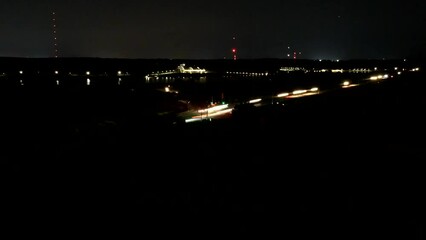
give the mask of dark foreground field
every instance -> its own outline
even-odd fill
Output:
[[[424,75],[416,76],[313,96],[282,107],[272,106],[235,113],[231,119],[202,122],[187,125],[171,124],[166,120],[140,114],[140,106],[133,104],[114,105],[113,97],[88,97],[81,93],[73,95],[25,93],[2,93],[1,158],[2,216],[10,225],[17,227],[16,234],[27,233],[59,236],[117,236],[124,239],[127,234],[135,234],[138,238],[154,234],[161,236],[205,238],[211,236],[225,238],[230,236],[255,235],[265,239],[271,236],[292,239],[421,239],[424,234],[425,200],[424,196],[425,124],[424,110],[426,105]],[[111,102],[99,101],[110,98]]]

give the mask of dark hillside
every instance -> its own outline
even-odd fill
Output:
[[[425,213],[423,192],[425,179],[423,163],[425,156],[425,116],[426,102],[424,73],[409,73],[403,77],[381,82],[372,82],[357,88],[341,89],[301,99],[293,99],[284,105],[271,105],[234,111],[231,118],[185,124],[175,121],[173,111],[179,107],[175,95],[166,95],[149,88],[84,88],[63,88],[59,90],[52,88],[34,88],[2,87],[0,96],[2,115],[1,121],[2,145],[0,156],[3,206],[10,221],[26,221],[37,230],[39,225],[51,227],[62,232],[83,233],[83,229],[108,235],[114,233],[120,236],[129,233],[145,236],[148,232],[168,235],[183,234],[199,236],[238,234],[257,234],[265,239],[267,235],[303,239],[326,236],[335,239],[383,238],[412,239],[422,231],[422,220]],[[157,112],[170,112],[162,116]]]

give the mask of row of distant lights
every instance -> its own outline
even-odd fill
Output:
[[[118,71],[117,74],[117,75],[121,76],[119,75],[123,75],[123,72],[122,71]],[[90,71],[86,71],[86,75],[91,75],[91,72]],[[59,73],[59,71],[54,71],[55,75],[58,75]],[[19,70],[19,74],[21,74],[21,75],[25,73],[21,70],[20,72]]]
[[[240,72],[225,72],[228,74],[250,75],[258,76],[268,76],[269,74],[268,72],[264,73],[260,73]],[[282,68],[279,70],[284,71],[300,70],[297,68],[292,69],[290,68]],[[372,70],[366,69],[354,69],[351,71],[370,71]],[[416,71],[420,71],[420,69],[419,67],[409,70],[414,72]],[[331,70],[334,72],[343,72],[343,69],[338,69],[336,70]],[[123,75],[123,72],[118,70],[117,75]],[[170,73],[175,71],[173,70],[171,71],[164,71],[165,74],[166,73]],[[86,71],[86,75],[91,75],[91,73],[90,71]],[[24,73],[22,70],[18,72],[22,75]],[[57,75],[59,74],[59,71],[57,71],[53,72]],[[324,72],[328,71],[325,69],[320,70],[320,71]],[[397,71],[399,67],[395,67],[394,70]],[[376,67],[373,69],[376,71],[379,69]],[[163,72],[155,72],[158,73],[163,73]],[[154,72],[151,74],[155,74]],[[405,69],[402,70],[405,71]]]
[[[301,90],[295,90],[292,92],[291,93],[287,92],[278,94],[276,97],[280,98],[284,98],[292,96],[302,96],[303,94],[307,94],[312,95],[310,94],[315,93],[319,94],[319,89],[318,87],[314,87],[308,90],[305,89]],[[347,88],[359,85],[357,84],[353,84],[349,81],[345,81],[341,84],[343,88]],[[249,101],[248,103],[253,104],[261,102],[263,100],[260,98],[256,99],[254,99]],[[380,77],[384,78],[389,76],[384,75],[386,76],[382,76]]]
[[[310,92],[317,92],[317,93],[319,92],[319,88],[318,87],[314,87],[308,90],[296,90],[291,93],[291,95],[299,95],[304,94]],[[278,94],[277,97],[286,97],[290,96],[290,93],[280,93],[282,94]]]
[[[307,89],[299,90],[294,90],[294,91],[290,93],[286,92],[287,93],[281,93],[276,96],[276,97],[281,98],[293,96],[300,96],[304,94],[311,93],[319,93],[319,88],[317,87],[313,87],[313,88],[306,90]],[[249,101],[248,102],[248,103],[253,104],[261,102],[263,100],[260,98],[256,98],[258,99],[253,99]]]
[[[91,85],[91,81],[90,78],[87,78],[86,81],[86,85]],[[86,75],[89,76],[91,75],[91,72],[90,71],[86,71]],[[119,77],[118,85],[122,85],[121,84],[122,79],[120,78]],[[122,75],[122,71],[118,71],[117,74],[117,75],[121,76]],[[21,79],[19,84],[24,85],[23,81]],[[58,85],[60,84],[59,80],[56,80],[56,84]],[[53,72],[57,75],[59,74],[59,71],[57,71]],[[23,71],[19,71],[20,74],[22,75],[24,72]]]
[[[333,60],[336,62],[340,62],[340,59],[335,59],[337,60]],[[324,60],[322,59],[318,59],[319,62],[322,62]],[[408,59],[403,59],[404,62],[408,61],[406,60]],[[385,60],[384,58],[383,60]],[[325,61],[327,61],[326,59]]]
[[[390,75],[386,74],[385,75],[381,75],[373,76],[370,77],[370,80],[375,81],[375,80],[388,79]],[[255,75],[257,77],[258,73],[237,72],[226,72],[229,73],[251,75]],[[303,94],[307,92],[307,90],[297,90],[293,92],[293,95]],[[278,97],[285,97],[291,95],[288,93],[282,93],[284,94],[279,94]],[[409,70],[413,72],[420,71],[419,67]],[[91,84],[91,80],[87,78],[86,82],[87,86]],[[313,88],[309,91],[313,92],[318,91],[318,88]],[[258,74],[262,76],[268,76],[268,73],[260,73]],[[90,71],[86,71],[86,75],[90,77],[91,72]],[[118,71],[117,73],[119,76],[122,75],[122,71]],[[118,84],[120,85],[122,80],[120,77],[119,80]],[[19,84],[24,85],[22,80],[21,79]],[[23,70],[18,72],[22,75],[23,74]],[[399,67],[395,67],[394,70],[397,71]],[[56,76],[58,73],[59,75],[59,71],[55,71]],[[398,75],[401,75],[401,71],[397,72]],[[57,85],[59,85],[59,80],[56,80]],[[377,66],[373,69],[377,71]],[[346,86],[345,83],[344,86]],[[256,101],[258,100],[257,98]]]
[[[334,73],[338,73],[338,72],[342,73],[346,71],[351,72],[365,72],[378,71],[378,67],[374,67],[374,69],[368,69],[364,68],[358,69],[351,69],[347,70],[341,69],[318,69],[320,70],[313,69],[314,72],[326,72],[330,71]],[[303,70],[306,72],[310,71],[303,68],[295,67],[283,67],[279,69],[281,70],[279,71],[288,71],[286,72],[294,71],[298,71]],[[420,71],[420,68],[417,67],[410,70],[408,70],[414,72],[416,71]],[[395,72],[396,71],[400,68],[397,67],[394,67]],[[406,71],[405,67],[402,71]],[[387,70],[386,68],[385,71]]]
[[[268,72],[264,73],[258,73],[242,72],[226,72],[226,74],[231,74],[244,75],[259,76],[268,76],[269,74]]]
[[[87,78],[86,83],[86,85],[89,85],[87,86],[91,85],[91,81],[90,78]],[[23,86],[24,84],[23,80],[21,78],[20,82],[21,83],[19,84]],[[121,78],[119,78],[118,85],[121,85],[121,80],[122,82]],[[56,84],[59,85],[60,85],[60,81],[58,80],[56,80]]]
[[[87,78],[86,81],[86,85],[91,85],[91,81],[90,78]],[[118,85],[122,85],[121,84],[122,79],[120,78],[119,77]],[[87,71],[86,74],[88,76],[91,74],[90,71]],[[56,80],[56,84],[59,85],[60,85],[60,84],[59,80]],[[122,72],[120,71],[117,72],[118,75],[122,75]],[[20,80],[20,84],[23,85],[24,85],[23,80]],[[53,72],[57,75],[59,74],[59,71],[57,71]],[[19,71],[19,72],[22,76],[23,72],[23,71]]]
[[[150,73],[152,74],[147,75],[149,78],[149,75],[154,75],[169,74],[176,73],[176,70],[166,70],[164,71],[159,71]],[[183,73],[190,73],[195,72],[204,73],[207,71],[204,69],[185,69],[184,68]]]
[[[388,76],[390,75],[387,74],[383,75],[372,76],[371,75],[370,80],[376,81],[375,80],[387,79],[390,77]]]
[[[150,74],[154,74],[169,73],[173,73],[177,71],[175,70],[164,70],[166,71],[161,71],[153,72]]]

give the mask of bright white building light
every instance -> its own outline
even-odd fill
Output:
[[[285,97],[289,96],[289,93],[280,93],[282,94],[278,94],[277,97]]]
[[[249,101],[250,104],[257,103],[263,100],[259,98],[260,99],[254,99]]]
[[[293,95],[303,94],[307,92],[307,90],[295,90],[294,92],[293,90]]]

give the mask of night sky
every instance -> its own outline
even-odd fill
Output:
[[[301,52],[298,58],[313,59],[388,59],[426,56],[426,0],[302,0],[296,1],[274,0],[253,1],[241,0],[212,0],[208,1],[182,0],[176,1],[160,0],[0,0],[0,56],[25,57],[54,57],[52,21],[52,11],[56,12],[57,34],[60,57],[144,58],[219,59],[232,58],[231,47],[238,47],[238,58],[287,58],[287,54],[294,51]]]

